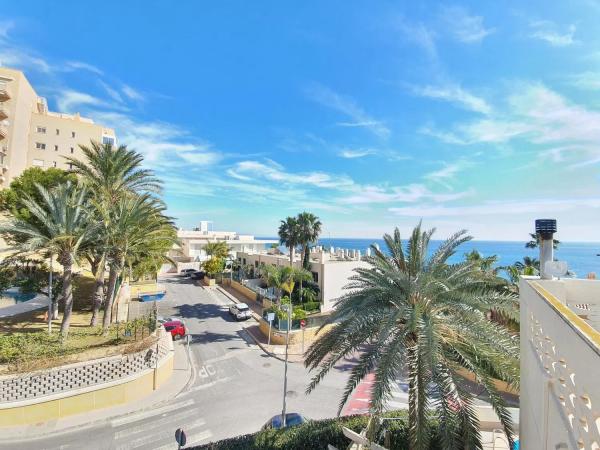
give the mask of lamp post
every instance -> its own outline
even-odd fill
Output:
[[[48,309],[48,332],[50,335],[52,328],[53,310],[52,293],[53,271],[53,256],[51,252],[50,257],[49,282],[48,289],[48,296],[49,300]]]
[[[287,382],[288,360],[289,333],[290,332],[292,311],[291,298],[290,303],[286,304],[287,314],[287,319],[286,342],[285,350],[284,373],[283,400],[282,417],[282,425],[284,429],[286,426],[286,402]]]

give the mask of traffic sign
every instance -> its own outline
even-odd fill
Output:
[[[180,447],[182,447],[186,445],[187,439],[186,435],[183,429],[179,428],[178,428],[175,433],[175,439],[179,446]]]
[[[303,318],[300,322],[300,325],[303,329],[306,325],[306,322]]]
[[[267,319],[270,323],[271,322],[273,321],[275,317],[275,313],[271,312],[269,313],[267,313]]]

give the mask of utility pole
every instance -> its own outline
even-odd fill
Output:
[[[285,352],[284,375],[283,403],[282,416],[282,420],[283,428],[287,427],[286,426],[286,403],[287,381],[288,359],[289,336],[291,324],[291,315],[292,311],[291,302],[290,298],[290,303],[286,305],[287,309],[287,319],[286,342]]]

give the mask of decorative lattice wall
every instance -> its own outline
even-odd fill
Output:
[[[5,376],[0,377],[0,404],[4,405],[8,403],[41,398],[80,389],[120,380],[140,373],[147,369],[155,368],[172,350],[171,335],[162,331],[158,342],[146,350],[126,355],[105,358],[51,369],[42,372]]]

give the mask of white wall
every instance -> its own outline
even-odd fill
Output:
[[[361,267],[368,267],[368,263],[361,261],[336,261],[326,263],[321,265],[323,271],[321,284],[323,293],[323,306],[322,311],[328,311],[333,309],[335,300],[348,292],[345,287],[349,282],[349,278],[355,274],[354,269]]]

